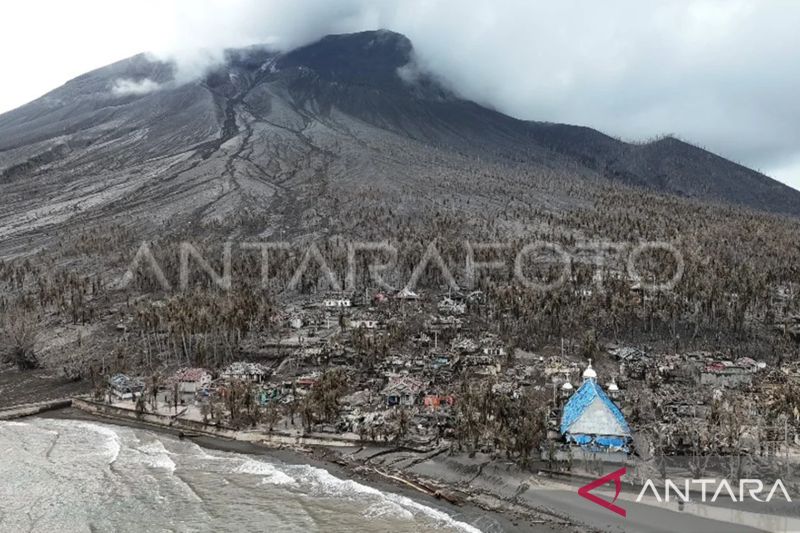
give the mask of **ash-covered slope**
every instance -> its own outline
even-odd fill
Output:
[[[171,66],[140,55],[81,76],[37,100],[0,117],[0,236],[5,248],[19,250],[31,235],[40,236],[65,225],[112,221],[157,231],[174,224],[183,228],[212,221],[261,220],[253,230],[263,234],[312,232],[328,226],[329,218],[349,202],[390,203],[395,212],[418,210],[443,203],[490,216],[494,210],[535,206],[558,209],[575,205],[574,195],[564,193],[579,184],[601,183],[605,178],[701,199],[731,202],[775,212],[800,214],[800,193],[762,175],[672,138],[641,146],[623,143],[590,129],[517,120],[459,98],[426,75],[413,71],[411,43],[404,36],[384,31],[327,37],[316,43],[281,55],[258,47],[228,52],[228,62],[197,82],[176,84]]]
[[[764,175],[705,150],[672,137],[667,137],[643,144],[625,143],[589,128],[556,124],[535,124],[536,141],[562,154],[574,158],[587,168],[593,169],[612,180],[691,198],[737,204],[773,213],[800,214],[800,192]]]

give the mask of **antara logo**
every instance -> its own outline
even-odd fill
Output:
[[[749,499],[758,502],[770,502],[778,492],[788,502],[793,502],[780,478],[775,481],[765,497],[758,497],[766,491],[764,481],[757,479],[740,479],[738,486],[738,494],[727,479],[718,480],[714,479],[685,479],[682,492],[672,480],[666,480],[664,486],[664,494],[663,499],[652,480],[648,479],[637,497],[636,502],[641,501],[646,492],[650,491],[658,502],[670,502],[671,493],[673,493],[678,501],[689,502],[690,490],[701,488],[701,502],[716,502],[721,494],[729,496],[732,502],[741,502]],[[707,494],[713,491],[713,495],[707,501]]]
[[[581,496],[596,504],[606,508],[615,513],[624,517],[628,516],[626,510],[615,503],[621,491],[621,479],[626,473],[626,467],[620,469],[579,488],[577,493]],[[610,482],[614,480],[615,486],[615,496],[611,502],[603,499],[591,493],[591,491]]]
[[[748,499],[758,502],[770,502],[776,494],[783,497],[787,502],[793,502],[782,481],[778,478],[767,493],[763,481],[755,479],[741,479],[738,485],[738,494],[727,480],[723,479],[719,482],[715,479],[689,479],[683,480],[683,491],[671,480],[666,480],[664,486],[664,494],[663,499],[653,481],[648,479],[643,486],[635,501],[640,502],[649,490],[658,502],[670,502],[670,497],[673,492],[678,500],[684,502],[689,502],[691,488],[701,488],[701,502],[715,502],[721,494],[729,495],[731,502],[741,502]],[[615,504],[620,494],[622,486],[621,478],[627,473],[624,467],[579,488],[577,492],[580,496],[625,518],[627,514],[625,509]],[[591,491],[606,484],[613,481],[615,486],[615,494],[613,500],[608,501],[591,493]],[[707,500],[708,493],[714,494]]]

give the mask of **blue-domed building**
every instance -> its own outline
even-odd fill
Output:
[[[567,441],[589,451],[628,452],[631,439],[631,430],[618,406],[606,394],[597,382],[597,375],[590,362],[583,374],[583,384],[569,399],[563,409],[560,424],[560,432]]]

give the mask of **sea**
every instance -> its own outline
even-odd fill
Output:
[[[22,421],[0,422],[0,531],[5,532],[217,532],[258,531],[281,532],[445,532],[450,531],[475,532],[480,530],[439,509],[428,506],[402,495],[388,492],[335,476],[323,468],[300,464],[285,464],[266,456],[250,455],[207,449],[192,442],[141,429],[77,420],[33,418]]]

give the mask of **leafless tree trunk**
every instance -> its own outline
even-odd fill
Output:
[[[3,330],[10,342],[11,350],[6,362],[12,362],[17,365],[20,369],[33,369],[39,367],[39,362],[34,352],[34,348],[36,336],[37,322],[35,315],[29,312],[19,311],[7,313],[3,323]]]

